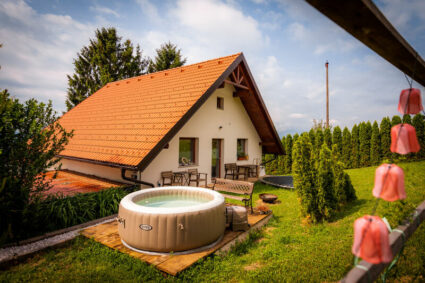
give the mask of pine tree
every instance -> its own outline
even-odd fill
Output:
[[[364,122],[360,124],[359,131],[359,137],[360,145],[359,149],[360,155],[360,165],[361,167],[370,166],[370,145],[371,131],[371,127],[370,122],[364,123]]]
[[[420,151],[416,154],[416,158],[419,159],[424,159],[425,157],[425,116],[420,114],[416,114],[413,119],[412,123],[415,128],[416,133],[420,146]]]
[[[95,39],[90,39],[90,44],[82,48],[74,62],[74,75],[67,75],[68,81],[68,90],[66,103],[68,111],[105,85],[110,82],[140,75],[144,73],[147,66],[147,60],[143,59],[138,44],[135,49],[130,40],[126,40],[123,44],[120,37],[118,36],[115,28],[102,28],[95,31]]]
[[[352,153],[351,157],[352,161],[352,168],[358,168],[360,165],[360,158],[359,147],[360,143],[359,138],[359,127],[356,125],[354,125],[352,129],[351,138],[352,148],[351,146]]]
[[[408,124],[412,124],[412,120],[410,115],[408,114],[407,114],[403,115],[403,117],[402,122]]]
[[[342,154],[342,134],[341,130],[339,126],[337,126],[333,129],[332,138],[332,145],[336,145],[336,149],[339,155],[341,156]]]
[[[382,158],[381,153],[381,147],[380,143],[381,139],[380,136],[378,123],[375,120],[372,127],[372,132],[370,144],[370,161],[371,165],[378,165],[381,161]]]
[[[323,141],[327,146],[328,148],[332,148],[332,134],[330,128],[325,128],[324,133]]]
[[[391,123],[389,117],[384,117],[381,122],[380,126],[381,146],[381,150],[382,158],[385,159],[390,159],[391,157],[391,153],[390,149],[391,143]]]
[[[343,131],[342,138],[342,154],[341,159],[344,164],[344,168],[352,168],[351,159],[352,150],[351,139],[351,134],[348,128],[346,127],[345,126]]]
[[[335,195],[333,165],[331,153],[329,149],[326,144],[323,144],[320,153],[320,158],[318,171],[317,186],[317,205],[320,216],[327,220],[328,220],[334,215],[337,203]]]
[[[161,45],[160,49],[156,49],[157,54],[154,61],[150,60],[148,70],[149,73],[165,70],[182,66],[186,63],[186,58],[182,59],[181,50],[175,45],[170,42]]]
[[[392,117],[391,123],[391,127],[392,127],[401,123],[402,123],[402,121],[400,117],[401,116],[395,115]]]
[[[321,218],[318,212],[317,205],[317,190],[315,187],[315,170],[312,158],[312,147],[308,135],[301,135],[295,142],[293,148],[293,158],[292,169],[294,181],[294,186],[297,191],[299,201],[300,201],[302,216],[307,217],[313,222],[318,222]]]
[[[286,146],[285,150],[286,152],[285,165],[286,173],[290,173],[291,172],[292,164],[292,152],[293,142],[292,137],[289,133],[286,137]]]

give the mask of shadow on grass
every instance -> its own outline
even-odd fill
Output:
[[[345,205],[343,208],[343,210],[337,213],[333,218],[331,222],[335,222],[344,218],[355,213],[361,209],[367,201],[368,200],[362,199],[358,199],[354,201]]]

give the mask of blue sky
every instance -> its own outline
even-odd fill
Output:
[[[299,0],[221,0],[188,0],[166,1],[133,0],[123,1],[72,1],[58,0],[48,1],[0,0],[0,43],[4,44],[0,51],[0,89],[6,88],[15,96],[21,99],[35,98],[41,101],[52,100],[55,109],[60,113],[66,109],[65,104],[67,85],[66,75],[73,72],[73,59],[78,51],[94,36],[94,29],[102,27],[116,27],[120,35],[141,46],[144,55],[154,57],[156,48],[168,40],[180,46],[188,64],[240,52],[244,53],[276,127],[280,135],[308,130],[312,125],[312,120],[325,118],[325,61],[330,61],[330,116],[333,124],[343,127],[365,120],[379,120],[384,116],[397,114],[396,110],[400,91],[408,87],[403,74],[303,1]],[[425,53],[425,0],[382,0],[374,2],[412,46],[424,57]],[[414,87],[419,87],[424,94],[424,89],[415,82]]]

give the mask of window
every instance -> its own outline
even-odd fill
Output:
[[[178,161],[180,166],[182,166],[193,165],[197,163],[197,139],[195,138],[180,138],[179,143],[179,159]]]
[[[217,97],[217,109],[222,109],[223,111],[224,107],[224,98],[222,97]]]
[[[246,160],[248,159],[247,148],[247,139],[237,139],[237,160]]]

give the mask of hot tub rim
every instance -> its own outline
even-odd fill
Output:
[[[224,197],[218,192],[209,189],[197,187],[181,186],[171,186],[169,187],[161,187],[148,189],[144,189],[131,193],[127,195],[121,200],[120,204],[123,208],[137,212],[148,214],[179,214],[191,212],[201,212],[205,210],[208,210],[221,204],[225,201]],[[150,207],[137,204],[132,201],[134,197],[144,193],[148,193],[153,191],[166,190],[179,190],[200,191],[212,195],[213,199],[207,202],[187,207]]]

